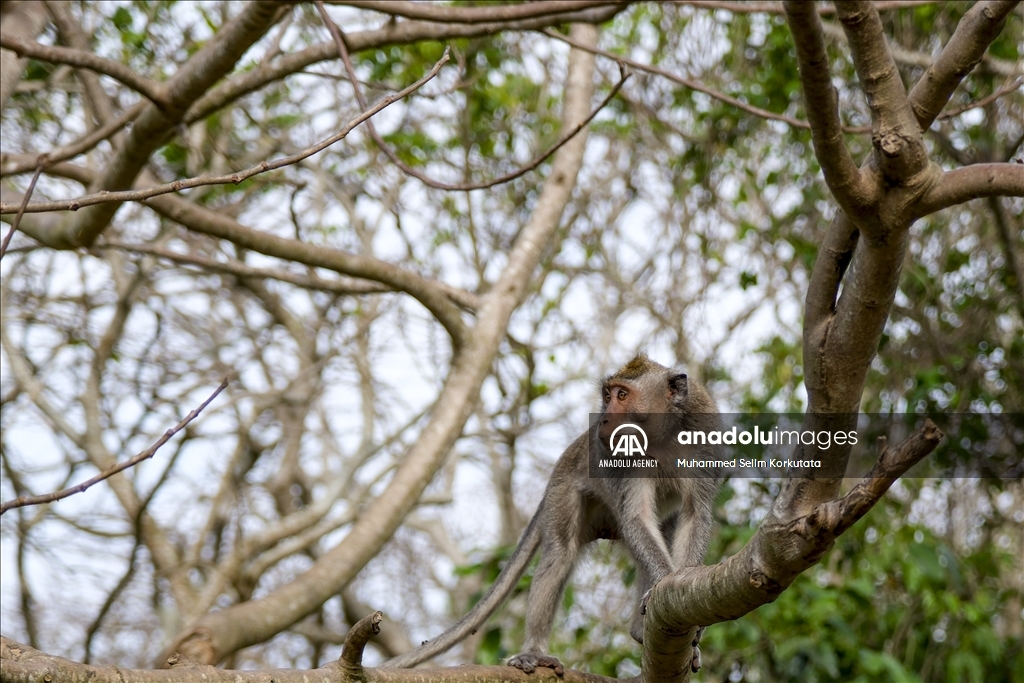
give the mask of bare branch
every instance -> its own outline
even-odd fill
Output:
[[[871,3],[864,0],[849,1],[837,4],[837,14],[849,41],[854,64],[871,113],[872,125],[872,142],[876,152],[875,158],[883,175],[890,183],[902,184],[928,167],[928,158],[922,139],[922,131],[912,112],[903,83],[886,41],[880,17]]]
[[[1019,91],[1024,85],[1024,79],[1018,79],[1007,84],[985,97],[958,108],[948,111],[943,111],[936,119],[943,121],[958,116],[967,111],[986,106],[1006,95]]]
[[[436,76],[440,69],[449,59],[449,52],[447,48],[442,57],[425,76],[403,90],[383,98],[353,119],[334,135],[294,154],[269,162],[265,161],[250,168],[228,174],[213,176],[206,175],[167,183],[139,190],[112,192],[104,191],[72,199],[47,202],[38,202],[28,205],[26,212],[44,212],[62,210],[76,211],[83,207],[110,202],[140,201],[161,195],[201,186],[235,184],[257,175],[295,164],[346,138],[353,129],[387,107],[417,90]],[[0,214],[11,213],[15,210],[10,204],[0,202]]]
[[[161,109],[149,103],[136,120],[122,147],[107,165],[104,173],[96,182],[97,188],[116,191],[130,187],[152,154],[182,120],[188,107],[234,67],[245,51],[258,41],[290,5],[271,3],[252,3],[243,6],[242,11],[227,23],[198,51],[191,56],[164,85],[165,101]],[[91,244],[106,227],[119,206],[120,202],[102,202],[63,222],[47,235],[44,242],[54,248],[73,248]]]
[[[114,135],[137,117],[146,107],[146,101],[139,101],[115,118],[99,128],[85,135],[78,140],[62,147],[46,152],[47,167],[54,163],[72,158],[92,149],[98,144]],[[0,158],[0,177],[23,173],[34,168],[35,163],[27,159],[18,162],[11,159],[16,155],[2,154]]]
[[[584,129],[592,120],[615,96],[623,85],[629,74],[623,71],[619,80],[599,106],[593,109],[588,117],[572,128],[553,145],[518,170],[488,181],[451,184],[435,180],[404,163],[382,138],[371,121],[367,121],[367,130],[378,147],[383,151],[390,161],[406,174],[416,178],[430,187],[448,191],[468,191],[490,188],[513,180],[538,167],[541,163]],[[353,69],[343,35],[324,8],[322,0],[316,0],[316,4],[337,46],[356,97],[361,106],[365,106],[365,100]]]
[[[1002,196],[1024,196],[1024,165],[1013,163],[982,163],[955,169],[944,173],[915,207],[915,217],[922,217],[939,210],[978,198]]]
[[[447,6],[397,0],[337,0],[330,3],[372,10],[389,15],[442,23],[459,23],[472,24],[488,22],[502,22],[564,14],[597,7],[620,4],[626,4],[625,0],[543,0],[522,4],[508,4],[490,3],[482,7],[462,6]]]
[[[512,31],[538,29],[564,23],[601,23],[610,19],[625,8],[627,4],[613,4],[562,14],[523,19],[515,21],[474,24],[447,24],[423,21],[389,21],[381,28],[345,34],[346,46],[351,53],[393,45],[399,45],[428,40],[449,41],[461,38],[479,37]],[[186,114],[184,121],[190,123],[199,120],[237,99],[270,83],[302,70],[316,63],[338,58],[339,52],[333,39],[290,54],[285,54],[273,62],[247,72],[236,74],[198,99]]]
[[[906,66],[911,66],[926,69],[932,66],[935,61],[932,55],[907,49],[891,39],[887,40],[890,52],[897,63]],[[984,54],[981,63],[985,70],[1005,78],[1011,78],[1021,73],[1021,69],[1012,61],[997,58],[989,54]],[[845,44],[848,43],[847,36],[841,26],[833,22],[823,22],[823,30],[827,36]],[[883,12],[882,3],[876,1],[874,5],[877,11]]]
[[[106,241],[94,247],[94,250],[117,249],[136,253],[152,255],[178,263],[195,265],[214,272],[218,272],[240,277],[250,277],[272,279],[290,283],[304,288],[331,292],[340,295],[352,295],[394,293],[395,288],[370,281],[357,279],[329,280],[312,275],[304,276],[281,269],[259,268],[249,266],[237,261],[221,261],[201,256],[182,253],[142,244],[128,244]]]
[[[512,667],[469,665],[453,668],[418,669],[414,672],[369,668],[362,669],[359,679],[348,678],[348,673],[340,662],[330,662],[316,669],[240,670],[224,669],[201,665],[193,655],[201,654],[206,643],[196,642],[196,652],[175,655],[172,668],[156,670],[82,664],[60,657],[46,654],[31,647],[0,636],[0,655],[5,683],[34,683],[40,681],[89,681],[93,683],[180,683],[184,680],[201,680],[207,683],[335,683],[341,681],[358,680],[364,683],[400,683],[414,677],[418,680],[443,680],[449,683],[479,683],[483,681],[508,681],[512,683],[529,683],[538,679]],[[563,683],[619,683],[618,679],[566,669]]]
[[[186,415],[179,423],[165,432],[152,446],[132,457],[111,467],[82,483],[53,493],[29,496],[22,496],[0,505],[0,515],[11,509],[31,505],[36,505],[54,502],[84,491],[96,484],[145,460],[150,458],[171,438],[198,416],[227,386],[230,379],[226,377],[214,392],[199,406]]]
[[[695,91],[706,94],[713,98],[764,119],[780,121],[796,128],[808,129],[812,126],[808,122],[751,105],[722,92],[708,87],[695,80],[680,76],[664,69],[630,59],[601,49],[591,48],[592,53],[613,60],[621,66],[625,65],[645,72],[661,76]],[[570,38],[549,29],[543,29],[542,33],[550,38],[563,42],[580,49],[587,49]],[[843,131],[849,133],[860,133],[869,132],[869,128],[844,126]]]
[[[158,107],[162,108],[168,104],[164,85],[140,75],[135,70],[118,62],[101,57],[87,51],[64,47],[43,45],[37,42],[0,32],[0,45],[21,57],[29,57],[56,64],[65,64],[87,69],[110,77],[141,94]]]
[[[36,170],[31,179],[27,190],[20,203],[17,214],[10,228],[0,244],[0,260],[5,255],[10,242],[19,225],[29,203],[30,198],[43,169],[44,165],[44,157],[40,157],[36,165]]]
[[[286,238],[248,227],[219,212],[199,206],[178,197],[166,195],[146,200],[146,204],[162,215],[196,232],[224,239],[266,255],[332,270],[338,273],[381,282],[411,295],[436,317],[451,337],[456,348],[466,344],[467,330],[458,307],[452,304],[448,288],[408,270],[373,257],[349,253],[336,249]]]
[[[911,106],[921,128],[928,129],[944,107],[961,81],[980,61],[988,47],[1001,31],[1011,11],[1018,4],[1018,0],[981,0],[971,7],[961,20],[953,34],[938,57],[914,86],[909,95]]]
[[[674,4],[692,6],[697,8],[726,10],[738,14],[758,13],[781,14],[785,11],[782,2],[767,2],[726,0],[672,0]],[[929,5],[940,4],[939,0],[878,0],[874,3],[877,11],[882,11],[912,8]],[[836,12],[834,4],[815,3],[818,14],[822,16],[831,15]]]
[[[842,137],[843,132],[838,112],[838,98],[833,86],[819,18],[814,3],[800,2],[785,2],[784,7],[794,38],[805,102],[805,112],[811,127],[813,144],[827,184],[841,207],[854,216],[872,202],[873,189],[859,171]]]

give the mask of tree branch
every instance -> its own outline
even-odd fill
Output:
[[[581,166],[587,138],[585,134],[574,137],[554,157],[551,171],[527,225],[523,227],[508,256],[508,265],[485,297],[473,329],[464,346],[457,350],[449,373],[429,421],[378,498],[370,503],[351,527],[343,541],[320,556],[307,571],[261,598],[240,603],[204,616],[177,637],[170,649],[199,631],[210,634],[211,644],[206,661],[217,661],[240,648],[260,642],[311,613],[348,583],[392,535],[422,494],[460,434],[479,397],[480,388],[491,369],[495,353],[505,336],[508,320],[525,295],[530,278],[555,233]],[[570,50],[562,125],[569,129],[587,117],[593,90],[594,58],[580,50]],[[571,29],[578,39],[596,45],[597,29],[590,25],[575,25]]]
[[[221,261],[201,256],[181,253],[144,244],[129,244],[105,241],[95,247],[94,250],[117,249],[135,253],[152,255],[178,263],[198,266],[209,271],[222,273],[240,277],[251,277],[277,280],[290,283],[307,289],[325,291],[341,295],[357,295],[395,293],[396,289],[372,281],[350,278],[339,280],[328,280],[314,275],[306,276],[280,269],[250,267],[238,261]]]
[[[447,6],[399,0],[331,0],[331,4],[343,5],[376,11],[385,14],[433,22],[475,24],[487,22],[503,22],[565,14],[571,12],[617,4],[629,4],[624,0],[543,0],[522,4],[512,4],[490,3],[486,6],[477,7],[467,6]]]
[[[1024,165],[1012,163],[979,163],[944,172],[915,207],[915,218],[919,218],[943,209],[978,198],[1002,196],[1024,196]]]
[[[54,502],[84,491],[96,484],[145,460],[150,458],[171,438],[198,416],[228,385],[229,379],[225,378],[215,391],[199,406],[186,415],[179,423],[165,432],[152,446],[136,455],[105,470],[84,482],[69,488],[47,494],[24,496],[6,502],[0,505],[0,515],[11,509],[31,505],[36,505]]]
[[[201,186],[229,184],[237,184],[253,176],[295,164],[346,138],[353,129],[384,109],[415,91],[434,78],[442,66],[449,61],[449,52],[447,48],[442,57],[424,77],[398,92],[384,97],[371,107],[363,107],[363,112],[353,119],[334,135],[294,154],[269,162],[265,161],[247,169],[231,173],[214,176],[207,175],[166,183],[143,189],[114,192],[103,191],[73,199],[29,204],[25,210],[32,213],[65,210],[76,211],[82,207],[111,202],[140,201],[161,195]],[[0,214],[12,213],[15,209],[12,205],[0,202]]]
[[[944,107],[962,80],[981,60],[988,47],[1001,31],[1011,11],[1018,4],[1018,0],[981,0],[971,7],[961,20],[953,34],[939,55],[911,90],[909,100],[921,129],[927,130]]]
[[[0,46],[15,53],[20,57],[29,57],[56,64],[64,64],[87,69],[109,77],[138,92],[161,109],[168,104],[165,92],[165,86],[141,75],[131,68],[115,61],[107,59],[86,51],[64,47],[43,45],[37,42],[0,32]]]
[[[694,91],[703,93],[713,98],[764,119],[779,121],[796,128],[810,129],[811,125],[806,121],[760,108],[704,85],[698,81],[680,76],[664,69],[640,62],[603,50],[595,48],[589,51],[614,61],[621,66],[625,65],[641,71],[661,76]],[[586,49],[569,38],[550,29],[543,29],[541,32],[548,37],[581,49]],[[868,130],[860,127],[848,127],[843,127],[843,131],[849,133],[868,132]]]
[[[823,37],[820,19],[813,3],[791,1],[784,3],[787,19],[794,38],[805,102],[805,113],[811,126],[813,145],[827,184],[841,207],[853,216],[873,202],[873,189],[861,175],[844,141],[842,127],[838,112],[838,98],[832,82]]]
[[[180,683],[184,680],[201,680],[207,683],[335,683],[358,680],[364,683],[409,683],[413,681],[442,680],[448,683],[480,683],[484,681],[507,681],[511,683],[537,683],[538,675],[530,675],[512,667],[468,665],[455,668],[418,669],[414,671],[395,669],[365,668],[355,680],[340,662],[331,662],[316,669],[238,670],[223,669],[202,665],[186,655],[175,655],[172,668],[154,670],[88,665],[44,653],[0,635],[0,660],[4,683],[38,683],[42,681],[87,681],[91,683]],[[620,683],[618,679],[566,669],[564,683]]]
[[[599,106],[592,110],[589,116],[562,136],[557,142],[526,164],[515,171],[490,180],[473,183],[459,183],[451,184],[436,180],[404,163],[383,139],[378,132],[372,121],[367,121],[367,130],[377,146],[393,164],[406,174],[417,179],[432,188],[449,191],[468,191],[490,188],[513,180],[538,167],[541,163],[584,129],[591,121],[617,94],[630,74],[623,70],[620,79]],[[316,0],[316,5],[325,24],[328,28],[337,47],[357,100],[361,107],[365,107],[365,99],[354,71],[343,35],[324,7],[322,0]]]
[[[45,152],[48,164],[70,159],[92,149],[98,144],[112,136],[138,117],[147,105],[146,100],[141,100],[99,128],[64,146]],[[13,156],[28,156],[34,159],[39,155],[21,155],[1,154],[0,159],[0,177],[19,174],[33,169],[36,163],[30,159],[26,159],[19,161],[12,161]]]
[[[902,80],[888,47],[880,19],[873,5],[865,0],[848,0],[837,5],[837,14],[847,36],[856,70],[871,113],[872,125],[872,142],[876,152],[875,158],[884,177],[891,183],[903,183],[928,167],[928,158],[922,139],[922,130],[912,112]]]
[[[341,666],[349,676],[360,676],[363,671],[362,657],[365,646],[369,639],[381,632],[380,623],[383,618],[383,612],[377,611],[361,619],[351,627],[346,636],[339,662]]]
[[[29,201],[44,167],[44,158],[40,157],[36,165],[36,169],[29,183],[28,187],[19,204],[16,215],[8,231],[0,244],[0,260],[6,253],[10,242],[14,234],[18,229],[21,221],[29,205]]]
[[[163,144],[169,134],[182,120],[188,107],[233,68],[242,54],[258,40],[289,6],[272,3],[252,3],[244,6],[240,14],[228,22],[164,84],[164,103],[162,108],[149,104],[136,120],[122,147],[107,165],[105,173],[96,182],[93,189],[116,191],[130,187],[154,150]],[[109,223],[120,204],[116,202],[103,202],[89,208],[61,223],[49,236],[49,246],[56,248],[71,248],[90,245]]]
[[[895,480],[932,451],[943,438],[942,432],[928,419],[915,432],[893,449],[886,448],[884,438],[879,441],[879,456],[871,472],[842,498],[817,504],[806,513],[788,520],[774,521],[769,517],[741,551],[716,565],[684,568],[660,581],[650,594],[644,626],[643,668],[645,672],[656,670],[680,670],[680,663],[689,661],[690,642],[681,636],[692,633],[698,625],[708,625],[742,617],[760,606],[773,601],[802,573],[818,562],[840,536],[878,502]]]
[[[446,41],[491,35],[511,31],[536,29],[566,23],[601,23],[610,19],[628,5],[614,4],[558,15],[545,16],[514,21],[477,24],[446,24],[422,21],[389,21],[381,28],[345,34],[345,43],[351,53],[376,48],[431,40]],[[185,116],[185,124],[199,120],[239,98],[268,84],[309,67],[314,64],[340,57],[336,43],[331,40],[281,57],[273,62],[245,73],[236,74],[198,99]]]

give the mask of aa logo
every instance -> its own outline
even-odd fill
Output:
[[[612,456],[637,457],[645,457],[648,444],[648,439],[644,430],[637,425],[630,423],[624,423],[617,427],[611,434],[609,441]]]

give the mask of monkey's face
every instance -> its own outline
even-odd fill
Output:
[[[606,383],[602,388],[602,411],[598,426],[598,435],[602,442],[607,441],[614,430],[624,422],[630,421],[628,416],[637,414],[638,410],[634,387],[625,383],[616,383],[612,384]]]

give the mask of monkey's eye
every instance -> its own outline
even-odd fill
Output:
[[[619,389],[617,393],[617,398],[619,401],[623,401],[627,397],[628,393],[625,389]]]

